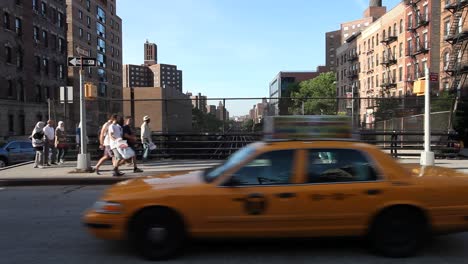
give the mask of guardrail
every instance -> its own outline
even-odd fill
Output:
[[[153,134],[153,140],[157,147],[157,149],[151,152],[151,158],[194,159],[224,159],[239,149],[253,142],[262,140],[263,133],[230,133],[226,134],[220,133],[172,133],[170,134]],[[360,138],[360,140],[367,143],[376,145],[383,150],[389,150],[395,157],[410,156],[419,156],[420,153],[414,151],[423,151],[423,132],[411,132],[397,131],[393,132],[371,131],[359,131],[354,134],[355,138]],[[437,157],[442,158],[456,156],[460,150],[459,141],[447,133],[443,132],[433,132],[431,135],[431,146]],[[89,137],[88,149],[93,159],[99,158],[102,154],[98,147],[98,141],[96,137]],[[71,147],[67,154],[68,158],[76,157],[78,150],[73,136],[68,139]],[[136,150],[137,156],[141,157],[143,150],[141,143],[136,143]]]

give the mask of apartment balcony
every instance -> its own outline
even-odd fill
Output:
[[[359,77],[359,72],[356,70],[352,70],[354,71],[349,71],[348,78],[349,79],[351,80],[356,79]]]
[[[452,12],[457,12],[455,11],[461,10],[468,6],[468,0],[458,0],[454,1],[451,1],[451,3],[447,5],[445,5],[445,10]]]
[[[358,54],[353,54],[349,56],[347,60],[350,61],[355,61],[359,59],[359,58]]]
[[[406,54],[406,56],[409,56],[414,57],[420,54],[427,54],[429,52],[429,48],[428,48],[423,45],[422,46],[414,47],[416,48],[407,49]]]
[[[396,80],[393,78],[385,78],[387,79],[382,79],[381,85],[379,85],[383,88],[393,88],[397,87]]]
[[[451,34],[450,34],[444,38],[445,40],[446,41],[450,43],[461,42],[468,40],[468,29],[464,29],[462,32],[458,32]]]
[[[388,67],[392,65],[394,65],[398,62],[397,61],[393,56],[386,56],[381,59],[381,63],[380,64],[386,67]]]
[[[396,41],[397,41],[398,37],[397,39],[397,36],[389,36],[387,37],[381,41],[382,44],[387,45],[388,45]]]

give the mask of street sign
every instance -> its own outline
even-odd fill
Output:
[[[429,78],[431,82],[438,82],[438,77],[439,77],[438,73],[430,73],[430,77]]]
[[[90,51],[80,47],[81,46],[76,46],[76,51],[79,56],[83,56],[88,57],[90,56]]]
[[[68,66],[73,67],[81,67],[79,66],[88,67],[95,67],[97,63],[97,62],[96,58],[92,58],[84,57],[83,58],[79,57],[68,57]]]
[[[60,89],[60,103],[73,103],[73,86],[65,86],[67,87],[61,86]]]

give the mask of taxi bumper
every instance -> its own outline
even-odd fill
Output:
[[[92,210],[88,210],[85,214],[82,221],[89,233],[100,239],[113,240],[123,240],[127,238],[126,225],[127,219],[121,215],[111,214],[105,214],[97,213]]]

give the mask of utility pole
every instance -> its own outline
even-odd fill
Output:
[[[420,164],[424,166],[430,166],[434,165],[434,158],[435,160],[434,152],[431,152],[430,139],[431,141],[430,132],[430,100],[431,92],[430,85],[429,70],[426,65],[425,72],[425,103],[424,126],[424,151],[421,153]]]

